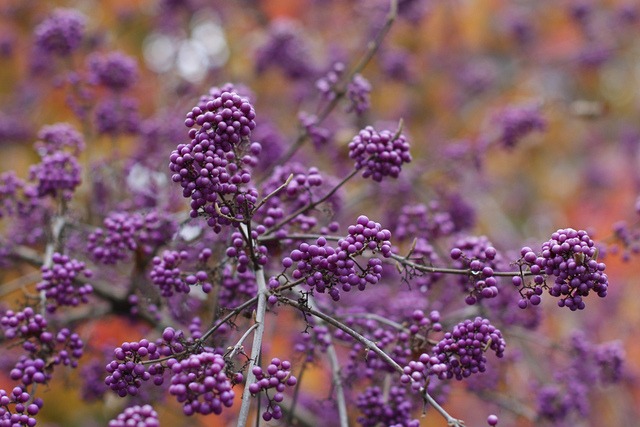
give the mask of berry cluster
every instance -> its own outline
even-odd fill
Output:
[[[358,133],[349,144],[349,157],[356,161],[355,169],[363,169],[362,176],[366,178],[370,177],[375,181],[380,182],[384,177],[389,176],[396,178],[398,177],[403,163],[408,163],[412,160],[409,151],[409,145],[405,136],[401,133],[397,134],[388,130],[377,132],[372,126],[367,126]]]
[[[594,242],[588,235],[586,231],[568,228],[559,230],[552,234],[551,239],[543,244],[539,255],[535,254],[531,248],[525,246],[521,251],[520,265],[526,265],[534,276],[533,285],[525,285],[521,277],[516,275],[513,279],[513,284],[519,287],[523,298],[519,303],[520,308],[526,308],[529,303],[533,305],[539,304],[543,288],[547,287],[550,295],[561,298],[557,301],[560,308],[565,306],[573,311],[584,309],[585,305],[583,299],[592,291],[602,297],[607,296],[608,279],[604,271],[606,267],[604,263],[598,263],[596,259],[598,252]],[[548,285],[545,280],[545,276],[555,276],[554,284]]]
[[[20,387],[16,387],[9,393],[3,389],[0,389],[0,427],[32,427],[36,425],[36,419],[34,418],[39,412],[43,405],[42,399],[38,398],[31,400],[31,395],[24,389]]]
[[[96,84],[100,84],[115,92],[119,92],[129,88],[136,82],[138,71],[135,59],[119,51],[115,51],[104,54],[93,54],[88,59],[89,78],[92,83]]]
[[[263,419],[266,421],[273,419],[279,420],[282,416],[282,411],[278,403],[282,402],[284,398],[283,392],[286,386],[294,387],[297,382],[296,377],[291,374],[291,363],[286,360],[282,361],[277,358],[273,358],[265,371],[260,367],[256,365],[253,369],[253,373],[256,377],[256,382],[249,385],[249,390],[253,396],[263,391],[266,393],[268,389],[275,389],[276,393],[269,397],[269,406],[262,415]]]
[[[526,105],[522,106],[511,106],[504,109],[498,113],[494,119],[496,123],[500,126],[500,130],[501,134],[499,138],[500,143],[505,147],[512,148],[523,138],[534,131],[543,131],[546,127],[546,121],[542,118],[538,105]]]
[[[75,9],[55,9],[52,14],[48,17],[35,28],[35,43],[40,52],[61,56],[68,56],[75,50],[80,47],[84,35],[86,22],[86,17]]]
[[[129,395],[133,396],[137,395],[142,384],[152,378],[155,385],[161,385],[164,381],[163,375],[167,368],[165,364],[160,362],[152,364],[147,368],[143,362],[156,360],[162,358],[177,357],[194,344],[193,339],[185,339],[182,331],[167,327],[163,332],[161,337],[154,342],[144,339],[137,342],[125,342],[114,350],[114,359],[107,364],[105,368],[108,374],[104,381],[108,387],[122,397]]]
[[[461,380],[473,374],[486,371],[486,358],[484,354],[489,349],[493,350],[497,357],[503,357],[506,344],[499,329],[491,325],[487,319],[477,317],[473,320],[468,319],[456,325],[452,331],[445,333],[444,338],[433,347],[431,356],[426,353],[422,353],[417,361],[411,361],[404,369],[404,373],[401,378],[401,382],[406,384],[410,383],[414,391],[424,387],[428,376],[433,375],[440,379],[447,379],[454,378]]]
[[[4,331],[4,337],[7,339],[18,339],[25,340],[23,344],[24,349],[30,352],[34,352],[38,346],[31,340],[34,339],[42,343],[50,343],[53,339],[53,335],[46,331],[47,325],[46,319],[40,314],[36,314],[32,307],[26,307],[23,311],[15,312],[11,310],[7,310],[0,319],[0,325]]]
[[[49,195],[55,198],[60,196],[67,200],[70,200],[76,187],[80,185],[81,181],[81,169],[76,157],[69,153],[61,151],[57,151],[50,154],[46,154],[41,158],[41,163],[31,166],[29,172],[30,179],[36,181],[37,196],[42,197]]]
[[[88,296],[94,291],[90,284],[78,282],[82,276],[88,278],[92,277],[92,271],[86,268],[84,263],[55,252],[52,257],[52,267],[43,266],[41,269],[42,273],[42,281],[36,285],[36,289],[45,293],[46,298],[55,302],[47,304],[47,311],[54,312],[59,306],[76,306],[81,303],[88,303]]]
[[[294,80],[305,78],[313,74],[314,72],[312,64],[307,60],[310,56],[308,46],[301,28],[292,21],[283,19],[273,20],[270,26],[267,40],[256,52],[256,58],[255,60],[257,72],[262,73],[271,67],[276,67],[281,68],[285,75]]]
[[[467,304],[471,305],[482,299],[495,298],[498,294],[497,280],[494,276],[494,269],[499,269],[502,261],[500,256],[486,236],[469,236],[458,239],[451,250],[450,255],[453,260],[456,268],[469,269],[470,273],[468,277],[461,277],[460,283],[469,294],[465,300]]]
[[[417,419],[412,419],[411,414],[413,410],[412,400],[407,396],[407,391],[404,387],[392,386],[386,396],[378,386],[373,386],[366,389],[358,395],[356,405],[363,415],[358,417],[358,423],[363,427],[375,427],[379,425],[402,427],[419,427],[421,422]]]
[[[156,211],[152,211],[144,215],[139,213],[113,212],[104,219],[104,228],[98,228],[88,236],[87,249],[94,259],[104,264],[114,264],[127,258],[130,252],[140,250],[145,255],[150,255],[159,247],[168,241],[172,236],[176,228],[174,222],[160,217]]]
[[[348,111],[354,110],[356,114],[360,115],[367,111],[370,107],[370,94],[372,87],[368,80],[360,74],[355,74],[347,86],[347,96],[351,103]]]
[[[199,104],[188,113],[185,125],[190,128],[189,135],[191,142],[187,144],[180,144],[170,155],[170,169],[173,173],[172,179],[183,187],[183,197],[191,198],[191,216],[195,218],[201,213],[208,217],[208,224],[217,232],[221,231],[221,225],[235,225],[244,220],[251,211],[257,200],[257,191],[251,188],[246,190],[241,189],[251,181],[251,175],[247,168],[255,166],[262,146],[256,142],[250,143],[251,132],[255,127],[255,111],[247,99],[240,97],[230,84],[223,89],[211,88],[209,96],[202,97]]]
[[[36,142],[35,146],[40,155],[52,154],[58,151],[62,151],[68,148],[73,155],[78,156],[84,149],[85,145],[84,138],[74,127],[67,123],[58,123],[43,127],[38,134],[40,141]]]
[[[189,293],[191,285],[200,285],[205,293],[209,293],[212,289],[212,285],[208,280],[208,274],[204,271],[200,270],[194,274],[187,274],[183,273],[180,267],[181,263],[189,258],[189,254],[185,251],[181,252],[166,250],[161,257],[154,257],[152,261],[153,267],[150,276],[153,283],[160,288],[162,296],[169,297],[176,293]]]
[[[391,252],[391,245],[389,241],[391,233],[364,215],[358,218],[356,224],[348,227],[349,236],[338,241],[336,248],[329,246],[325,238],[321,237],[317,239],[315,244],[301,243],[297,249],[292,251],[289,257],[285,257],[281,263],[286,269],[296,264],[291,276],[297,280],[304,277],[306,284],[321,293],[327,292],[336,302],[340,297],[338,286],[344,291],[349,292],[354,286],[363,291],[368,284],[376,284],[380,280],[382,271],[382,261],[377,258],[369,258],[365,267],[361,267],[355,259],[369,249],[375,254],[379,252],[385,257],[389,257]],[[276,284],[277,280],[271,279],[270,283]]]
[[[94,118],[96,129],[99,134],[114,136],[122,134],[137,134],[141,124],[141,119],[138,110],[138,101],[129,97],[119,97],[109,97],[102,100],[96,104],[94,111]]]
[[[177,398],[178,402],[183,403],[183,410],[186,415],[197,413],[205,415],[212,413],[219,415],[224,407],[231,407],[235,396],[231,382],[225,372],[225,362],[223,356],[208,351],[197,354],[193,354],[181,361],[172,358],[166,363],[172,375],[169,393]]]
[[[139,427],[159,427],[160,425],[157,412],[153,408],[151,405],[146,404],[141,406],[139,405],[132,406],[127,408],[114,419],[109,422],[108,427],[128,427],[132,426]]]

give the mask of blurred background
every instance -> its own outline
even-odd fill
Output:
[[[311,123],[313,137],[294,158],[340,177],[351,167],[347,144],[364,125],[395,130],[400,119],[411,143],[413,162],[395,183],[381,187],[369,180],[359,180],[345,190],[344,218],[364,213],[382,223],[393,222],[401,206],[456,196],[475,211],[474,233],[485,235],[515,261],[522,246],[538,246],[555,230],[568,227],[587,230],[602,248],[600,257],[606,262],[610,285],[607,298],[590,297],[585,310],[574,312],[559,308],[550,298],[543,303],[544,320],[536,331],[513,332],[524,351],[510,368],[508,379],[494,388],[501,398],[471,391],[461,384],[453,384],[445,407],[470,426],[485,425],[487,413],[499,413],[502,425],[634,425],[639,415],[640,323],[638,240],[640,169],[640,3],[626,0],[486,1],[399,0],[396,20],[373,58],[360,73],[370,84],[370,107],[358,115],[341,102],[322,123],[312,124],[326,102],[317,83],[339,62],[352,69],[384,26],[390,2],[379,0],[272,0],[268,1],[144,0],[66,1],[0,0],[0,173],[12,170],[24,180],[39,156],[33,145],[42,126],[67,121],[83,132],[87,147],[82,156],[84,180],[71,205],[88,228],[100,225],[100,212],[87,201],[96,194],[96,163],[131,157],[139,167],[123,166],[122,176],[102,178],[106,181],[150,187],[152,180],[165,195],[161,205],[178,213],[188,206],[170,182],[168,155],[186,136],[183,117],[210,87],[232,82],[253,100],[259,121],[254,136],[263,146],[265,172],[294,142],[301,128]],[[552,380],[554,370],[568,362],[556,344],[566,344],[573,329],[582,329],[592,343],[620,340],[627,359],[620,383],[595,387],[589,394],[589,415],[537,424],[530,413],[537,404],[528,390],[530,382]],[[95,402],[84,402],[79,391],[87,374],[66,371],[41,389],[46,402],[38,426],[103,426],[122,408],[117,397],[109,395]],[[57,7],[74,8],[86,16],[86,30],[80,46],[70,56],[45,55],[36,48],[34,31]],[[114,93],[89,81],[91,57],[116,50],[136,59],[136,80],[126,91]],[[84,341],[116,345],[145,335],[150,327],[113,315],[81,326]],[[7,268],[0,273],[2,303],[11,308],[38,279],[37,270],[22,266]],[[182,418],[177,403],[170,401],[158,408],[163,425],[232,425],[233,416]],[[317,397],[329,392],[324,366],[317,366],[305,374]],[[531,123],[512,141],[505,135],[515,113]],[[284,329],[271,332],[273,349],[293,346]],[[421,425],[443,426],[447,423],[429,410]],[[117,114],[105,118],[101,111],[110,102],[117,102]],[[4,222],[3,241],[19,230]],[[0,383],[4,389],[11,384],[4,371]],[[411,241],[399,243],[405,251]]]

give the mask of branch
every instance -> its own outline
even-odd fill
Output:
[[[291,299],[283,297],[279,297],[279,301],[283,303],[299,309],[304,312],[312,315],[341,330],[349,335],[365,346],[368,349],[372,351],[385,362],[391,366],[396,371],[400,374],[404,373],[403,368],[373,342],[348,326],[326,314]],[[447,422],[449,426],[464,427],[464,422],[453,417],[432,398],[424,387],[421,393],[426,402],[433,406],[436,411],[440,413]],[[415,381],[409,377],[411,382]]]
[[[257,326],[254,335],[250,360],[247,376],[242,398],[242,403],[237,423],[237,427],[244,427],[247,422],[251,401],[251,394],[249,390],[249,385],[254,382],[256,378],[253,372],[253,368],[257,365],[261,353],[262,341],[265,327],[264,320],[266,309],[266,302],[267,288],[263,269],[260,266],[255,273],[258,286],[257,305],[255,316],[255,323]]]
[[[325,107],[317,116],[316,125],[321,124],[333,110],[341,99],[346,95],[348,85],[353,79],[355,75],[361,72],[371,60],[379,49],[383,41],[393,24],[397,16],[398,0],[390,0],[390,10],[382,27],[373,40],[369,42],[365,51],[359,60],[341,82],[338,88],[333,91],[335,95]],[[309,135],[307,130],[303,127],[294,143],[282,157],[272,164],[266,171],[265,176],[271,175],[276,165],[283,164],[290,160],[297,151],[304,143]]]

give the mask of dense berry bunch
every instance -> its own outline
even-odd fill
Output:
[[[231,151],[232,147],[249,138],[255,126],[255,120],[256,115],[252,105],[248,99],[242,97],[234,91],[232,85],[221,89],[212,87],[209,96],[202,97],[198,106],[194,107],[186,116],[185,125],[191,129],[189,136],[194,139],[196,135],[206,137],[216,148],[220,148],[225,152]]]
[[[260,46],[256,53],[256,60],[255,62],[258,73],[262,73],[271,67],[279,67],[289,77],[294,80],[306,78],[314,73],[313,66],[310,62],[309,47],[304,37],[301,27],[291,20],[279,19],[273,21],[270,25],[267,42]]]
[[[141,120],[138,110],[138,104],[137,100],[127,97],[123,97],[113,98],[109,97],[96,104],[94,112],[94,118],[96,130],[99,134],[114,136],[128,134],[137,134],[141,124]]]
[[[368,388],[358,395],[356,405],[363,415],[357,418],[358,423],[364,427],[375,427],[379,425],[402,427],[419,427],[420,423],[418,419],[412,419],[411,415],[413,408],[412,401],[407,395],[407,391],[404,387],[392,386],[386,395],[378,386],[373,386]]]
[[[95,54],[90,56],[88,60],[89,78],[93,83],[102,85],[116,92],[125,90],[131,87],[136,81],[138,72],[135,59],[119,51],[115,51],[104,54]]]
[[[39,141],[34,145],[41,155],[52,154],[58,151],[62,151],[66,148],[77,157],[84,149],[85,145],[84,137],[71,125],[67,123],[57,123],[42,128],[38,134]]]
[[[109,422],[109,427],[159,427],[160,425],[157,412],[155,411],[151,405],[146,404],[141,406],[139,405],[132,406],[127,408],[114,419]]]
[[[152,261],[153,267],[150,276],[154,284],[160,288],[162,296],[169,297],[176,293],[190,293],[190,286],[198,284],[202,286],[202,290],[206,293],[211,292],[212,286],[208,281],[208,274],[204,271],[199,271],[194,274],[184,274],[180,268],[181,263],[189,258],[189,254],[185,251],[180,252],[167,250],[163,252],[162,257],[154,257]]]
[[[47,305],[47,310],[53,313],[59,306],[76,306],[81,303],[87,303],[89,294],[93,293],[93,289],[90,284],[80,283],[81,276],[88,278],[92,277],[92,271],[86,268],[84,263],[55,252],[52,257],[52,267],[42,266],[42,281],[37,284],[36,289],[44,292],[47,299],[54,300]]]
[[[85,32],[86,18],[83,14],[74,9],[55,9],[53,13],[35,28],[35,43],[37,47],[41,52],[62,56],[67,56],[79,47],[82,41]]]
[[[70,366],[74,368],[78,367],[78,359],[82,356],[84,344],[80,337],[77,333],[73,333],[67,328],[63,328],[55,335],[55,342],[62,348],[58,352],[53,354],[51,358],[51,363],[54,365],[59,365]]]
[[[0,427],[32,427],[36,425],[36,419],[34,418],[39,412],[43,405],[42,399],[38,398],[32,400],[32,396],[24,389],[20,387],[16,387],[9,393],[3,389],[0,389]]]
[[[527,307],[527,301],[534,305],[539,304],[543,286],[547,286],[549,294],[555,297],[562,298],[557,302],[560,307],[566,306],[573,311],[584,309],[585,305],[583,299],[592,291],[602,297],[607,296],[608,278],[604,272],[606,264],[597,262],[597,249],[594,242],[588,235],[586,231],[568,228],[559,230],[551,235],[551,239],[543,244],[538,256],[528,246],[521,250],[521,265],[527,265],[534,276],[534,284],[530,286],[525,286],[521,277],[517,276],[513,278],[514,285],[522,287],[521,292],[523,299],[520,303],[521,308]],[[554,283],[550,285],[546,283],[544,275],[555,277]]]
[[[4,331],[4,335],[6,339],[12,339],[16,338],[26,340],[23,344],[25,350],[32,352],[37,348],[35,343],[30,340],[32,338],[43,343],[50,343],[53,339],[53,335],[46,331],[47,325],[46,319],[40,314],[36,314],[32,307],[26,307],[23,311],[15,312],[8,309],[0,319],[0,325]]]
[[[107,375],[104,381],[107,386],[122,397],[129,395],[133,396],[137,395],[143,383],[152,379],[156,386],[162,385],[164,381],[163,375],[167,369],[167,364],[161,361],[152,364],[147,368],[145,362],[161,359],[165,360],[171,357],[184,357],[185,351],[189,350],[193,352],[202,351],[201,346],[196,348],[194,339],[186,339],[182,331],[168,327],[163,330],[162,336],[154,342],[144,339],[137,342],[125,342],[114,350],[114,360],[110,361],[106,366]]]
[[[412,389],[417,390],[425,386],[428,376],[433,375],[440,379],[449,379],[454,378],[461,380],[473,374],[486,371],[486,358],[484,354],[489,349],[493,350],[497,357],[503,357],[506,344],[499,329],[491,325],[487,319],[477,317],[473,320],[469,319],[457,324],[451,332],[446,332],[442,340],[433,347],[431,356],[426,353],[421,354],[417,361],[412,361],[403,369],[404,373],[401,378],[401,382],[407,384],[411,383]]]
[[[358,133],[349,144],[349,156],[356,161],[355,169],[363,169],[362,177],[370,177],[379,183],[384,177],[389,176],[396,178],[398,177],[403,163],[408,163],[412,160],[409,151],[409,145],[405,136],[401,133],[397,134],[388,130],[377,132],[372,126],[367,126]]]
[[[466,320],[455,326],[452,332],[447,332],[442,340],[435,345],[432,351],[433,355],[430,361],[433,373],[442,379],[455,377],[458,381],[472,374],[482,372],[486,369],[486,359],[483,353],[490,349],[494,351],[497,357],[503,357],[506,344],[500,330],[491,325],[487,319],[477,317],[473,320]]]
[[[145,255],[150,255],[160,246],[167,242],[172,236],[176,228],[174,222],[166,218],[162,218],[155,210],[144,215],[139,213],[113,212],[104,219],[104,228],[98,228],[88,236],[87,249],[94,259],[104,264],[114,264],[127,258],[130,252],[139,250]]]
[[[25,386],[29,386],[34,383],[39,384],[47,383],[52,377],[50,369],[46,369],[46,362],[41,358],[32,358],[22,355],[12,370],[9,373],[9,377],[14,381],[20,381]]]
[[[241,97],[233,90],[231,85],[226,89],[212,88],[209,96],[202,97],[199,104],[188,113],[185,123],[189,130],[190,144],[180,144],[170,155],[170,169],[173,173],[173,182],[179,182],[183,189],[183,196],[191,199],[191,216],[196,217],[203,213],[208,219],[208,224],[217,232],[221,231],[221,225],[236,225],[247,217],[257,200],[257,191],[251,188],[242,190],[251,180],[251,175],[247,168],[255,166],[261,149],[260,144],[249,140],[251,133],[255,126],[255,111],[247,99]]]
[[[169,393],[175,396],[179,402],[183,403],[183,410],[186,415],[197,413],[205,415],[212,413],[219,415],[224,407],[231,407],[235,396],[231,382],[225,372],[225,361],[221,355],[206,351],[199,354],[194,354],[181,361],[170,359],[167,364],[172,375]]]
[[[283,401],[284,397],[283,392],[287,386],[292,387],[296,385],[297,381],[296,377],[291,374],[291,363],[286,360],[281,361],[279,358],[273,358],[265,371],[257,365],[252,369],[257,381],[249,385],[249,390],[253,396],[263,391],[269,396],[269,406],[262,415],[265,421],[270,421],[272,418],[278,420],[282,417],[282,410],[278,404]],[[271,396],[266,392],[271,389],[275,389],[275,393]]]
[[[138,394],[140,388],[144,382],[151,379],[151,374],[147,371],[145,366],[141,363],[144,358],[155,359],[159,358],[159,353],[158,346],[154,343],[144,339],[139,342],[126,342],[114,350],[115,359],[106,365],[106,371],[110,374],[105,377],[105,383],[110,389],[114,391],[121,397],[129,395],[134,396]]]
[[[81,171],[80,166],[76,158],[69,153],[58,151],[53,153],[44,155],[42,158],[41,163],[31,166],[29,173],[30,179],[36,181],[37,189],[37,193],[39,197],[44,197],[48,195],[55,197],[61,196],[65,199],[70,200],[76,187],[81,183]]]
[[[356,224],[348,227],[349,236],[339,240],[336,248],[329,246],[325,238],[321,237],[317,239],[315,244],[303,243],[281,262],[286,269],[296,264],[291,276],[297,280],[305,277],[305,283],[321,293],[327,292],[336,301],[340,299],[338,285],[343,291],[349,292],[354,286],[363,291],[368,284],[376,284],[380,280],[382,271],[381,260],[374,257],[368,259],[365,267],[361,268],[356,262],[354,258],[369,250],[375,254],[379,252],[385,257],[390,256],[391,246],[389,239],[391,235],[389,231],[382,228],[380,224],[370,220],[365,216],[360,216]]]
[[[451,258],[454,260],[454,265],[458,268],[469,269],[470,273],[468,277],[461,277],[460,282],[464,288],[469,294],[466,299],[467,304],[474,304],[480,299],[495,298],[498,294],[497,280],[494,276],[494,269],[500,268],[502,260],[500,256],[486,236],[469,236],[458,239],[450,253]]]
[[[496,123],[501,127],[499,140],[502,145],[508,148],[513,148],[522,138],[535,131],[543,131],[546,127],[546,121],[542,118],[538,105],[527,105],[523,106],[511,106],[506,108],[497,114],[495,118]]]

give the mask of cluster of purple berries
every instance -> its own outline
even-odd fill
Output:
[[[284,397],[283,393],[287,385],[291,387],[296,385],[297,381],[296,377],[291,374],[291,363],[286,360],[281,361],[279,358],[273,358],[265,371],[259,366],[253,367],[253,373],[256,377],[256,382],[249,385],[249,390],[253,396],[263,391],[266,392],[271,389],[275,389],[273,396],[269,396],[269,406],[262,415],[264,421],[269,421],[272,419],[279,420],[282,416],[282,410],[278,404],[283,401]]]
[[[381,260],[374,257],[368,259],[365,267],[360,267],[354,259],[368,250],[375,254],[379,252],[384,257],[389,257],[391,253],[391,245],[389,241],[391,233],[379,224],[362,215],[357,220],[357,224],[349,226],[347,237],[339,240],[335,249],[327,244],[327,240],[323,237],[319,237],[315,244],[301,243],[298,248],[292,251],[289,257],[285,257],[282,262],[285,269],[296,265],[291,276],[296,280],[306,278],[304,283],[321,293],[327,292],[336,302],[340,297],[338,286],[344,291],[349,292],[354,286],[363,291],[368,284],[376,284],[380,280],[383,268]],[[271,279],[270,284],[277,286],[277,280]]]
[[[66,200],[70,200],[76,187],[80,185],[81,181],[81,169],[76,157],[69,153],[61,151],[57,151],[50,154],[46,154],[41,158],[41,163],[31,166],[29,172],[29,178],[36,182],[36,188],[38,197],[44,197],[49,195],[55,198],[61,196]]]
[[[314,73],[314,66],[309,62],[310,50],[301,27],[294,22],[286,19],[279,19],[272,22],[268,31],[268,39],[256,52],[256,68],[258,73],[263,73],[269,68],[273,67],[281,68],[285,75],[294,80],[296,80],[308,77]]]
[[[0,427],[34,427],[36,423],[35,415],[38,414],[43,405],[43,401],[39,398],[31,399],[31,395],[24,389],[20,387],[15,387],[9,394],[5,389],[0,389]]]
[[[64,9],[60,8],[54,10],[53,13],[35,28],[35,44],[40,52],[50,54],[61,56],[67,56],[80,47],[85,32],[86,20],[86,16],[74,9]]]
[[[94,54],[88,57],[89,80],[95,84],[100,84],[115,92],[123,91],[129,88],[135,83],[138,73],[136,61],[131,57],[119,51],[115,51],[102,54]]]
[[[231,382],[225,372],[225,362],[223,356],[208,351],[197,354],[193,354],[184,360],[169,359],[167,366],[171,373],[171,384],[169,388],[169,393],[177,398],[178,402],[183,403],[183,412],[187,415],[198,413],[204,415],[212,413],[218,415],[222,412],[223,407],[231,407],[235,396]]]
[[[87,249],[94,259],[104,264],[115,264],[120,261],[127,259],[130,253],[139,249],[146,255],[150,255],[157,248],[168,241],[172,236],[176,226],[172,221],[160,217],[156,211],[152,211],[144,215],[139,213],[113,212],[104,219],[104,228],[98,228],[88,236]]]
[[[84,137],[74,127],[67,123],[57,123],[49,126],[43,126],[38,135],[40,141],[36,142],[35,146],[40,155],[44,155],[51,154],[58,151],[63,151],[67,148],[73,155],[77,156],[84,150],[85,146]]]
[[[201,285],[203,292],[208,293],[212,290],[213,286],[208,280],[208,274],[202,270],[198,271],[194,274],[185,274],[180,267],[181,263],[189,258],[189,254],[185,251],[178,252],[178,251],[167,250],[163,252],[162,257],[154,257],[152,261],[153,266],[150,275],[152,282],[159,287],[162,296],[169,297],[176,293],[189,293],[192,285]]]
[[[76,306],[81,303],[88,303],[88,297],[93,291],[91,284],[78,282],[82,276],[89,279],[93,274],[91,270],[86,268],[84,263],[55,252],[52,257],[52,263],[51,267],[42,266],[42,281],[36,285],[36,289],[45,293],[46,298],[54,302],[47,304],[47,312],[54,312],[59,306]]]
[[[257,162],[256,156],[261,152],[261,144],[249,140],[252,131],[255,127],[255,112],[250,102],[236,93],[231,84],[221,88],[211,88],[209,96],[202,97],[199,104],[188,113],[185,123],[189,130],[190,144],[180,144],[170,155],[170,169],[173,173],[172,179],[183,187],[183,197],[191,198],[191,216],[195,218],[201,214],[207,215],[209,225],[217,232],[221,232],[221,225],[234,225],[243,220],[256,203],[258,192],[254,189],[242,190],[251,180],[251,175],[247,168],[255,166]]]
[[[526,105],[522,106],[511,106],[504,109],[497,114],[494,120],[500,127],[501,134],[499,140],[502,145],[507,148],[513,148],[522,138],[535,131],[544,131],[546,127],[546,122],[542,116],[538,105]]]
[[[391,386],[386,396],[378,385],[366,388],[362,393],[358,395],[356,405],[363,414],[356,419],[362,427],[375,427],[379,425],[402,427],[419,427],[421,422],[417,419],[412,419],[411,414],[413,410],[412,400],[407,396],[407,391],[405,387]]]
[[[415,391],[424,387],[428,376],[433,375],[440,379],[449,379],[454,378],[461,380],[473,374],[486,371],[486,358],[484,353],[490,349],[494,351],[497,357],[503,357],[506,344],[499,329],[495,328],[487,319],[477,317],[473,320],[468,319],[456,325],[452,331],[445,333],[444,337],[432,348],[432,355],[422,353],[417,361],[411,361],[404,369],[404,373],[401,378],[401,383],[410,384]]]
[[[355,169],[363,169],[362,176],[366,178],[370,177],[375,181],[380,182],[384,177],[389,176],[396,178],[398,177],[403,163],[408,163],[412,160],[409,150],[409,145],[405,136],[401,133],[396,133],[386,130],[378,132],[372,126],[367,126],[358,133],[349,144],[349,157],[356,161]]]
[[[549,295],[560,298],[557,303],[561,307],[565,306],[573,311],[584,309],[585,305],[583,298],[594,292],[600,297],[607,296],[608,279],[604,271],[606,267],[604,263],[597,262],[598,251],[593,240],[589,237],[586,231],[568,228],[559,230],[552,234],[551,239],[543,244],[539,256],[530,247],[524,247],[521,251],[522,256],[520,263],[529,267],[530,273],[534,275],[533,285],[526,285],[521,276],[513,276],[513,284],[519,287],[523,298],[519,303],[520,308],[526,308],[528,304],[535,305],[539,304],[541,300],[540,296],[544,287],[548,288]],[[546,283],[545,276],[555,276],[554,282],[550,284]]]
[[[127,408],[114,419],[109,422],[108,427],[159,427],[160,425],[157,412],[153,408],[151,405],[145,404],[147,405],[135,405]]]
[[[468,277],[461,277],[460,283],[469,294],[465,300],[467,304],[472,305],[482,299],[495,298],[498,294],[497,280],[494,276],[494,270],[500,267],[501,257],[486,236],[467,236],[459,239],[455,242],[450,254],[455,266],[462,269],[469,269],[470,273]]]

